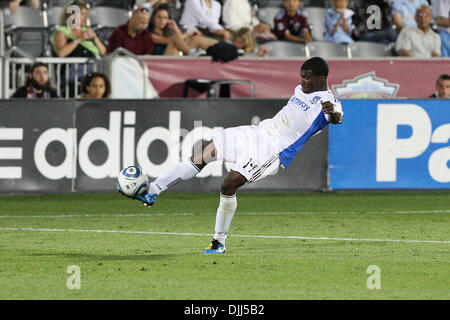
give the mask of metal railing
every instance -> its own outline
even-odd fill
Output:
[[[82,77],[90,72],[95,72],[99,71],[105,73],[110,80],[113,66],[112,68],[112,61],[119,56],[124,56],[134,59],[138,63],[142,70],[142,75],[143,91],[142,98],[146,99],[146,93],[149,88],[149,79],[148,68],[145,62],[138,56],[123,48],[118,48],[108,56],[100,59],[96,58],[78,58],[34,57],[18,47],[13,47],[7,50],[2,60],[2,68],[0,68],[0,83],[2,83],[2,89],[0,98],[8,99],[18,88],[24,85],[29,72],[29,67],[36,62],[41,62],[47,64],[52,85],[57,91],[58,97],[67,99],[80,97],[80,88]]]
[[[28,72],[29,66],[36,62],[41,62],[47,64],[49,69],[49,73],[52,84],[55,88],[59,97],[64,98],[77,98],[80,94],[80,83],[83,76],[92,71],[97,71],[97,65],[98,59],[92,58],[56,58],[42,57],[36,58],[17,47],[13,47],[6,52],[4,57],[3,84],[3,98],[8,98],[20,87],[24,85]],[[18,55],[21,57],[13,57],[13,55]]]
[[[0,10],[0,56],[3,57],[5,52],[5,38],[4,21],[4,15],[3,10]]]

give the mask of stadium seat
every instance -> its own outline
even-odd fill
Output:
[[[313,57],[318,56],[325,58],[338,57],[347,58],[349,57],[348,48],[347,44],[338,44],[330,42],[324,41],[314,41],[307,44],[307,50],[309,50],[309,56]]]
[[[48,7],[64,7],[70,4],[73,0],[52,0],[48,1]]]
[[[308,23],[311,29],[311,35],[313,41],[324,41],[325,37],[326,30],[324,25],[326,14],[328,9],[324,8],[312,7],[308,7],[304,9],[307,14]]]
[[[128,11],[124,9],[115,8],[111,7],[95,7],[90,10],[90,22],[92,27],[97,26],[95,27],[102,28],[114,28],[127,22],[129,18]]]
[[[326,8],[331,7],[330,1],[328,0],[305,0],[303,1],[303,5],[306,9],[306,7],[317,7]]]
[[[329,0],[303,0],[302,3],[303,7],[318,7],[327,8],[331,7],[331,1]],[[283,6],[283,0],[256,0],[257,5],[261,8],[264,7],[271,7],[282,8]]]
[[[271,7],[278,8],[282,8],[282,6],[283,0],[257,0],[257,3],[260,8],[265,7]]]
[[[92,7],[110,7],[128,10],[131,10],[135,1],[131,0],[93,0]]]
[[[264,44],[269,48],[268,55],[270,57],[307,57],[305,45],[300,43],[291,42],[285,41],[271,41]]]
[[[34,9],[27,7],[21,7],[16,14],[13,15],[4,13],[4,23],[7,47],[17,46],[36,57],[49,55],[48,44],[48,36],[47,27],[44,22],[43,13],[41,10]]]
[[[63,7],[51,7],[50,9],[46,10],[47,15],[48,27],[51,28],[52,28],[59,25],[59,21],[61,17],[63,11]]]
[[[90,24],[95,30],[98,36],[101,41],[107,44],[110,35],[116,27],[125,23],[128,21],[129,17],[128,11],[124,9],[115,8],[111,7],[95,7],[90,10]]]
[[[263,8],[259,8],[258,11],[258,16],[259,20],[268,24],[273,30],[274,26],[274,19],[275,17],[282,9],[278,7],[265,7]]]
[[[383,57],[390,56],[390,50],[389,46],[384,44],[372,42],[359,41],[349,45],[351,57],[371,58],[374,57]]]

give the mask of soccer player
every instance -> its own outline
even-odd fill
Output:
[[[315,57],[306,61],[301,67],[301,85],[297,86],[294,94],[289,101],[273,118],[262,121],[257,125],[240,126],[215,131],[212,136],[212,141],[204,142],[200,151],[194,153],[192,157],[176,165],[150,184],[148,193],[144,196],[140,195],[136,197],[147,206],[153,205],[159,194],[179,182],[193,178],[209,163],[218,160],[235,163],[235,168],[228,173],[221,186],[219,206],[217,210],[215,225],[215,234],[211,243],[202,253],[207,254],[220,254],[225,253],[225,242],[237,205],[236,193],[237,189],[247,183],[259,180],[276,170],[280,164],[286,170],[295,156],[310,137],[324,129],[329,123],[338,124],[342,122],[343,114],[341,103],[328,88],[327,79],[329,68],[326,62],[320,57]]]

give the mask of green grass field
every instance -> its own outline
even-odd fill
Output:
[[[21,196],[0,196],[0,299],[244,299],[249,300],[270,299],[450,299],[450,192],[412,192],[378,193],[244,193],[238,195],[238,208],[231,226],[226,255],[208,256],[200,254],[212,238],[218,194],[165,193],[153,208],[149,208],[116,194]],[[81,289],[69,290],[66,285],[69,274],[66,269],[73,264],[80,268]],[[367,268],[374,265],[380,269],[380,289],[369,289]]]

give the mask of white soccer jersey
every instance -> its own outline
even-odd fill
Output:
[[[327,101],[333,104],[336,112],[343,114],[341,104],[330,90],[319,91],[309,94],[304,94],[300,85],[295,90],[295,94],[283,108],[272,118],[262,121],[257,125],[247,125],[217,130],[211,135],[216,149],[217,160],[236,164],[234,170],[240,173],[250,182],[256,181],[275,171],[281,163],[286,170],[295,156],[310,137],[319,132],[328,125],[330,116],[323,113],[321,103]]]
[[[335,112],[339,112],[343,116],[342,106],[331,90],[319,91],[307,94],[302,91],[301,85],[296,87],[294,95],[290,99],[286,106],[283,107],[273,118],[262,121],[259,126],[265,128],[272,138],[271,141],[273,145],[277,150],[280,161],[285,169],[287,169],[294,157],[309,138],[324,129],[328,124],[330,119],[330,115],[325,115],[322,110],[322,102],[330,101],[334,106]]]

